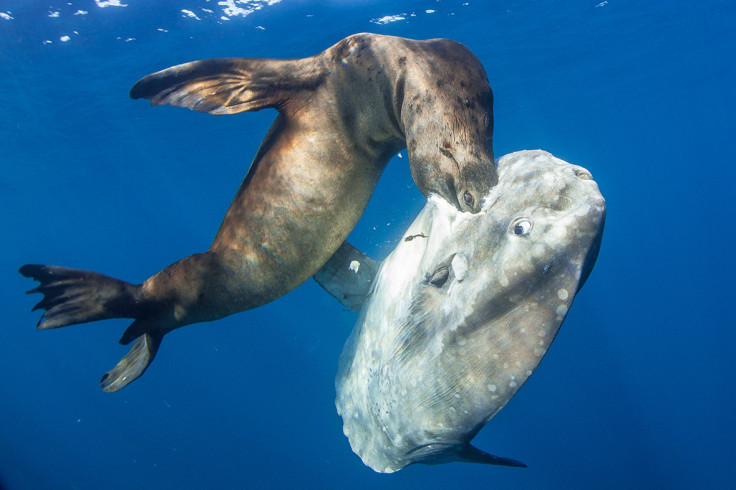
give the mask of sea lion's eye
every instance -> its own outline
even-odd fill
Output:
[[[525,218],[519,218],[513,222],[511,228],[514,234],[518,236],[523,236],[528,235],[532,228],[532,223],[529,219]]]
[[[466,204],[470,207],[472,207],[474,203],[474,199],[472,195],[472,194],[467,191],[466,191],[463,196],[463,198]]]

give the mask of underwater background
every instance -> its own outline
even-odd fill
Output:
[[[399,488],[562,488],[730,488],[736,479],[736,345],[734,141],[736,137],[736,8],[731,1],[470,1],[0,0],[0,303],[0,489]],[[495,97],[495,156],[538,147],[591,171],[608,203],[607,225],[598,262],[540,367],[511,402],[473,439],[476,446],[491,453],[525,461],[527,469],[461,464],[412,466],[390,476],[373,473],[351,451],[334,406],[334,378],[341,348],[357,318],[311,281],[271,304],[212,323],[196,324],[167,335],[154,363],[143,377],[118,393],[104,394],[97,381],[128,351],[116,343],[129,320],[114,320],[40,332],[34,329],[41,312],[28,312],[41,297],[22,294],[36,285],[16,272],[23,263],[44,263],[92,270],[137,283],[184,256],[207,249],[276,112],[272,110],[219,117],[129,99],[128,90],[140,77],[175,64],[204,58],[228,56],[298,58],[316,54],[349,34],[365,31],[421,39],[445,37],[467,44],[485,66]],[[382,260],[426,202],[411,180],[405,150],[388,165],[370,205],[349,239],[359,248]]]

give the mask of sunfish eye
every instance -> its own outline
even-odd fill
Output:
[[[463,198],[466,204],[470,207],[472,207],[474,202],[474,198],[473,198],[472,194],[467,191],[464,192]]]
[[[532,223],[529,219],[525,218],[517,218],[512,224],[511,228],[514,234],[518,236],[523,236],[528,235],[532,228]]]

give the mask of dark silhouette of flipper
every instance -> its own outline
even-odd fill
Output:
[[[18,270],[22,275],[39,281],[40,285],[26,292],[29,294],[40,293],[44,295],[43,299],[33,307],[32,311],[40,309],[46,310],[39,320],[37,328],[43,330],[113,318],[137,318],[131,326],[143,324],[150,309],[138,297],[138,286],[94,272],[54,266],[38,265],[24,265]],[[115,391],[125,386],[140,376],[150,364],[154,358],[165,331],[153,329],[149,330],[143,329],[128,353],[112,370],[103,376],[100,384],[105,392]],[[126,344],[134,339],[122,338],[121,343]]]
[[[380,266],[380,262],[373,259],[354,247],[349,242],[345,241],[325,264],[313,275],[313,279],[324,289],[342,304],[351,310],[356,310],[360,308],[370,293],[374,279]]]
[[[136,303],[136,286],[120,280],[94,272],[54,266],[38,265],[24,265],[18,270],[22,275],[40,282],[39,286],[28,291],[27,294],[40,293],[44,295],[43,299],[33,307],[32,312],[42,308],[46,310],[37,324],[38,329],[43,330],[113,318],[138,318],[141,310]]]

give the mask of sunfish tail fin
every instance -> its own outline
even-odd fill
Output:
[[[288,60],[245,58],[219,58],[196,61],[174,66],[149,75],[137,82],[129,92],[132,99],[142,98],[150,100],[151,105],[173,105],[216,115],[231,114],[247,111],[254,111],[271,107],[279,109],[298,92],[314,89],[320,85],[326,74],[318,57]]]
[[[371,291],[373,281],[381,264],[345,241],[333,255],[313,277],[318,284],[342,304],[352,310],[360,308]]]
[[[469,444],[459,447],[456,454],[458,461],[495,465],[515,467],[527,467],[527,465],[522,462],[509,458],[495,456],[487,453]]]
[[[94,272],[46,265],[24,265],[18,270],[22,275],[40,282],[39,286],[26,293],[40,293],[44,295],[43,299],[33,307],[32,311],[39,309],[46,310],[37,324],[37,329],[49,329],[113,318],[134,318],[139,316],[141,307],[136,301],[136,293],[138,286]]]

